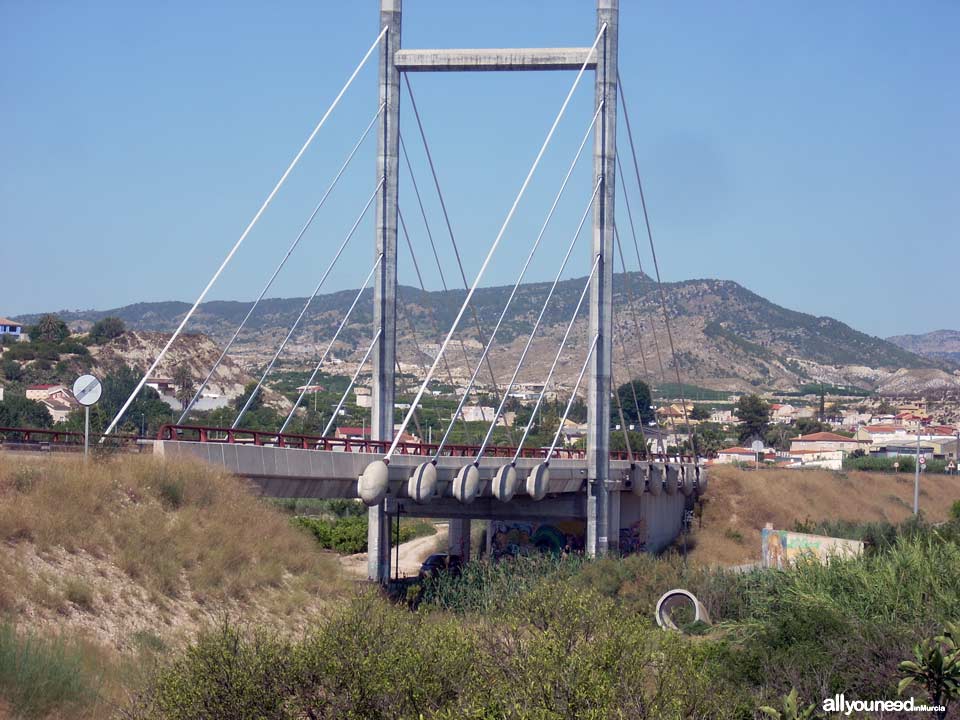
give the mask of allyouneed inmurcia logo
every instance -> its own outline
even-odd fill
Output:
[[[826,713],[841,713],[847,716],[858,713],[897,712],[942,712],[946,709],[942,706],[918,705],[912,697],[905,700],[846,700],[845,694],[841,693],[823,701],[822,708]]]

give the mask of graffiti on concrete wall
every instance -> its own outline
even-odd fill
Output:
[[[585,544],[585,521],[569,520],[550,523],[491,521],[491,557],[495,559],[508,556],[531,555],[539,552],[555,554],[582,552]]]
[[[620,554],[630,554],[644,551],[646,549],[647,533],[646,520],[642,518],[626,527],[620,528],[619,543]]]
[[[788,567],[801,558],[807,558],[825,562],[832,557],[851,557],[861,554],[863,550],[863,543],[859,541],[784,531],[774,529],[769,524],[761,532],[761,566],[780,569]]]

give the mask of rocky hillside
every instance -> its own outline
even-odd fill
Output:
[[[814,316],[783,308],[730,281],[701,279],[665,284],[666,301],[683,380],[718,389],[743,390],[761,387],[787,389],[811,380],[882,390],[885,383],[896,380],[894,393],[908,392],[914,375],[923,375],[921,384],[930,391],[959,389],[960,379],[951,363],[941,358],[924,357],[885,340],[864,334],[832,318]],[[656,381],[675,379],[656,283],[641,273],[615,277],[618,330],[623,336],[630,361],[625,361],[618,338],[615,347],[615,376],[644,374]],[[400,291],[399,345],[400,360],[413,369],[427,364],[465,296],[463,291],[426,292],[403,286]],[[265,363],[302,307],[303,297],[263,301],[232,352],[233,359],[247,371]],[[320,352],[353,298],[354,290],[317,296],[284,357],[288,366],[307,366]],[[491,356],[499,375],[508,375],[550,287],[547,283],[523,284],[499,335],[499,346]],[[583,278],[561,282],[521,380],[543,379],[583,285]],[[60,313],[77,330],[107,315],[119,316],[133,329],[170,333],[190,306],[184,302],[140,303],[112,310]],[[216,301],[201,305],[189,329],[225,343],[249,308],[249,303]],[[335,352],[334,363],[356,361],[364,351],[372,318],[370,294],[361,301]],[[508,291],[502,287],[478,289],[473,301],[482,327],[493,327]],[[572,349],[561,358],[559,380],[571,383],[580,369],[587,332],[585,313],[574,329]],[[474,362],[482,340],[469,313],[461,324],[466,353]],[[456,344],[447,353],[456,376],[469,376],[463,350]],[[665,366],[662,379],[657,348]]]
[[[169,338],[169,333],[131,330],[103,345],[90,347],[94,364],[93,371],[105,375],[117,366],[123,364],[140,369],[149,367]],[[154,373],[159,377],[172,377],[175,368],[185,363],[195,378],[204,378],[219,356],[222,349],[206,335],[184,334],[176,341]],[[232,398],[242,393],[245,384],[251,381],[251,376],[242,370],[232,358],[227,357],[219,366],[208,386],[209,391]]]
[[[928,357],[952,362],[960,365],[960,331],[943,329],[923,334],[909,334],[890,337],[888,341],[911,352]]]

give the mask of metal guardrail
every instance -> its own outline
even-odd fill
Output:
[[[82,449],[84,442],[84,433],[80,431],[74,431],[52,428],[0,427],[0,444],[41,445],[72,446]],[[97,443],[104,437],[106,443],[113,447],[120,445],[134,445],[140,440],[145,439],[135,435],[123,434],[112,434],[107,436],[90,433],[90,444]]]
[[[159,429],[158,440],[176,440],[206,443],[245,444],[301,449],[380,454],[389,450],[392,441],[382,441],[333,437],[295,433],[279,433],[271,431],[191,425],[166,424]],[[433,456],[439,448],[438,444],[402,442],[396,448],[396,454],[419,456]],[[472,445],[447,445],[443,449],[443,455],[454,457],[475,457],[480,448]],[[582,449],[557,448],[553,453],[553,459],[586,459],[586,452]],[[516,447],[498,446],[487,446],[484,457],[514,457]],[[519,457],[537,459],[546,457],[549,448],[524,448]],[[617,460],[630,460],[626,451],[611,451],[610,458]],[[666,460],[666,456],[653,459]]]

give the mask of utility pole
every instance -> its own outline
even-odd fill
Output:
[[[920,469],[920,435],[921,431],[918,427],[917,434],[916,456],[915,469],[915,482],[914,493],[913,512],[916,517],[919,513],[919,491]]]

